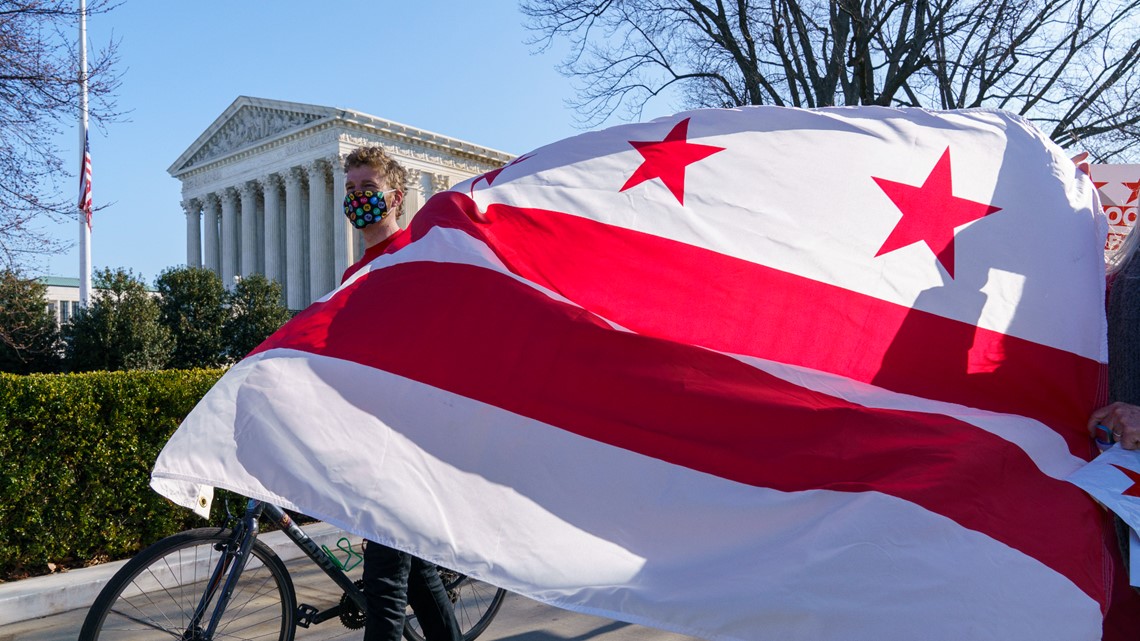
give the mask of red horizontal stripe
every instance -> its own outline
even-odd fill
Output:
[[[790,384],[725,355],[673,341],[617,331],[582,309],[555,302],[505,275],[468,265],[416,262],[373,271],[351,284],[329,301],[306,310],[258,349],[293,348],[361,363],[514,412],[598,441],[749,485],[792,491],[820,489],[847,492],[877,491],[910,501],[1009,545],[1055,569],[1104,604],[1104,558],[1096,506],[1077,487],[1043,475],[1022,450],[983,430],[941,415],[865,408]],[[883,526],[906,528],[905,522]]]
[[[837,374],[898,392],[998,412],[1034,417],[1064,435],[1073,454],[1088,457],[1088,439],[1084,424],[1096,401],[1096,387],[1102,365],[1088,358],[876,298],[691,245],[558,212],[491,205],[478,232],[514,273],[559,293],[589,310],[638,333]],[[451,194],[433,199],[416,217],[412,231],[420,236],[433,225],[471,227],[471,223],[454,215],[456,209],[478,218],[473,202],[464,196]],[[979,291],[978,312],[985,297]]]

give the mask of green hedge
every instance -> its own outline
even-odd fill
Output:
[[[0,373],[0,573],[45,567],[46,563],[72,559],[80,561],[122,557],[172,532],[203,525],[203,521],[185,508],[176,506],[149,488],[149,472],[160,450],[180,422],[225,370],[200,370],[140,371],[18,376]]]

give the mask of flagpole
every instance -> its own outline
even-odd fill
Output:
[[[85,0],[79,0],[80,25],[79,38],[80,65],[79,72],[80,96],[80,112],[79,150],[81,172],[86,170],[88,114],[86,38],[86,19]],[[90,238],[91,229],[89,216],[80,204],[79,209],[80,242],[79,247],[79,303],[81,307],[87,307],[89,300],[91,285]]]

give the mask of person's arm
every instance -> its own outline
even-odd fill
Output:
[[[1120,442],[1122,447],[1129,450],[1140,449],[1140,407],[1125,402],[1116,402],[1092,412],[1088,422],[1089,435],[1095,435],[1097,425],[1102,425],[1108,428],[1116,441]]]

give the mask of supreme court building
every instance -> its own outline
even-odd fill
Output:
[[[186,218],[188,266],[205,266],[218,273],[229,288],[237,277],[260,273],[282,284],[287,307],[297,311],[334,289],[342,273],[363,251],[359,232],[352,228],[343,213],[345,156],[357,147],[379,144],[409,171],[409,183],[399,224],[404,228],[429,196],[459,182],[505,165],[512,155],[351,110],[239,96],[167,170],[182,183],[182,204]]]

